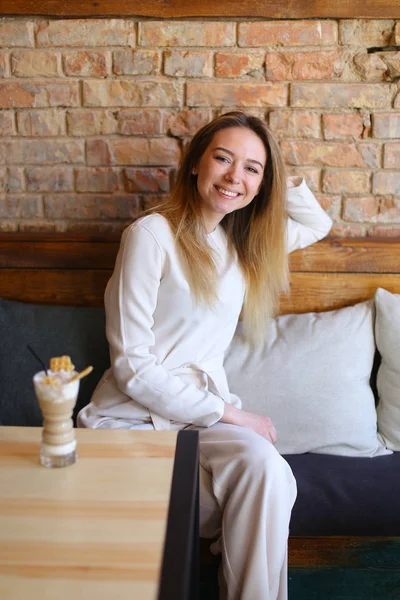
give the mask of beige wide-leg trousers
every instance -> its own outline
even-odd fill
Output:
[[[296,482],[289,466],[270,442],[248,429],[223,423],[218,423],[208,428],[189,427],[199,429],[200,451],[200,536],[219,540],[210,547],[213,553],[221,551],[222,559],[219,576],[220,598],[226,600],[287,600],[287,544],[290,515],[296,496]]]

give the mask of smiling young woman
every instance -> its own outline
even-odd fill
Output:
[[[99,382],[90,404],[79,413],[79,426],[109,428],[169,429],[195,428],[199,430],[200,456],[200,530],[202,537],[219,538],[213,550],[222,554],[220,577],[221,598],[232,600],[287,600],[287,543],[290,514],[296,495],[296,484],[289,466],[274,448],[277,435],[271,419],[241,410],[241,400],[229,391],[223,361],[242,311],[248,337],[255,344],[267,335],[268,317],[272,315],[279,293],[286,288],[288,277],[287,252],[321,239],[330,230],[331,222],[303,181],[287,184],[279,147],[266,125],[258,118],[239,112],[231,112],[219,117],[200,130],[192,139],[178,172],[176,185],[169,199],[129,226],[124,232],[114,271],[105,292],[106,328],[110,349],[111,367]]]
[[[261,340],[266,333],[266,321],[275,311],[280,293],[288,288],[287,217],[287,184],[284,165],[279,146],[266,124],[259,119],[236,110],[216,118],[196,133],[187,150],[178,173],[175,189],[165,204],[151,210],[165,216],[175,234],[181,261],[186,267],[187,277],[193,294],[198,301],[211,305],[216,301],[216,288],[218,275],[215,262],[215,252],[205,234],[214,230],[219,222],[226,235],[227,242],[240,264],[246,287],[242,315],[245,330],[249,339],[255,343]],[[223,194],[220,190],[227,190],[229,195]],[[229,192],[239,194],[232,197]]]

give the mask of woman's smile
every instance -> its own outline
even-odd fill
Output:
[[[215,185],[215,188],[222,196],[227,197],[234,198],[240,196],[238,195],[242,195],[238,192],[232,191],[222,187]]]

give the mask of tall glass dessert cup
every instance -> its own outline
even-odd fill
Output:
[[[40,461],[43,466],[50,467],[62,467],[70,465],[76,462],[77,457],[76,442],[72,419],[72,415],[78,395],[80,380],[72,377],[77,375],[76,371],[60,371],[54,372],[48,369],[47,374],[42,370],[33,377],[33,383],[37,399],[43,415],[43,428],[40,452]]]

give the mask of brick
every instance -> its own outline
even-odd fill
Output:
[[[372,196],[366,196],[368,197],[345,198],[343,204],[343,219],[347,221],[364,222],[373,222],[376,220],[379,210],[379,199]]]
[[[340,42],[345,45],[373,47],[387,46],[392,44],[395,21],[384,19],[380,20],[374,19],[350,19],[339,22]]]
[[[286,85],[278,83],[255,84],[251,83],[214,83],[210,86],[203,83],[187,82],[187,100],[186,102],[189,107],[200,106],[229,106],[252,107],[275,106],[286,106],[287,102],[288,90]]]
[[[330,237],[334,236],[351,238],[352,237],[362,237],[366,235],[367,229],[364,225],[359,224],[347,223],[335,223],[332,228],[329,234]]]
[[[139,41],[138,45],[146,47],[152,46],[163,47],[189,47],[196,46],[203,47],[234,46],[236,38],[236,23],[232,22],[218,22],[184,21],[180,22],[174,21],[148,21],[139,23]]]
[[[385,79],[385,75],[388,68],[382,58],[376,54],[359,53],[353,58],[356,72],[360,75],[361,79],[365,81],[381,81]]]
[[[9,110],[0,111],[0,136],[8,136],[15,135],[16,132],[14,122],[14,111]]]
[[[68,134],[72,136],[106,135],[116,133],[118,128],[118,121],[115,111],[107,110],[76,109],[67,112],[67,124]]]
[[[343,53],[336,51],[294,52],[268,52],[266,56],[266,75],[267,79],[280,81],[285,80],[318,80],[339,78],[343,72],[345,61],[345,57]]]
[[[111,154],[108,140],[102,139],[88,139],[86,142],[86,148],[87,164],[95,166],[107,166],[111,164]]]
[[[83,142],[76,140],[60,139],[62,140],[52,140],[42,139],[38,140],[20,139],[16,139],[3,142],[4,152],[4,156],[6,164],[46,164],[69,163],[82,163],[84,160],[84,149]]]
[[[98,77],[105,77],[107,74],[107,52],[81,50],[81,51],[70,52],[63,55],[63,65],[64,71],[67,76]]]
[[[124,139],[115,138],[117,139],[97,140],[87,140],[87,161],[89,165],[97,166],[106,165],[169,166],[174,166],[179,162],[180,156],[180,151],[178,143],[175,139],[165,138],[140,138]]]
[[[34,42],[32,24],[18,19],[5,19],[0,22],[0,34],[1,46],[6,47],[34,47]]]
[[[36,39],[37,47],[82,46],[82,47],[99,46],[128,46],[133,47],[135,44],[135,21],[128,19],[75,19],[69,20],[64,19],[41,22],[36,27]]]
[[[179,84],[174,82],[123,80],[114,79],[102,81],[89,80],[83,82],[83,103],[85,106],[102,107],[114,106],[129,107],[169,107],[180,106],[182,95]]]
[[[4,52],[0,52],[0,78],[4,78],[9,77],[9,57],[8,53]]]
[[[0,192],[5,192],[7,187],[8,174],[7,172],[8,170],[4,167],[0,167]]]
[[[12,167],[7,169],[7,178],[6,191],[13,193],[25,191],[25,184],[24,171],[22,167]]]
[[[328,140],[349,138],[361,138],[363,134],[365,117],[357,113],[346,114],[340,113],[338,114],[323,114],[322,119],[324,138]]]
[[[373,174],[373,194],[380,194],[384,195],[389,194],[400,195],[400,172],[379,171]]]
[[[264,52],[251,53],[247,52],[239,52],[225,53],[217,52],[215,55],[215,76],[228,78],[233,77],[244,77],[248,76],[256,78],[262,77],[264,68],[265,58]]]
[[[168,192],[170,188],[169,182],[170,174],[170,170],[163,168],[127,168],[124,170],[126,183],[126,191],[134,193],[143,192],[154,192],[152,193],[161,192]]]
[[[11,71],[12,75],[18,77],[53,77],[58,75],[58,69],[57,56],[54,52],[34,50],[20,50],[12,52],[10,59]]]
[[[113,53],[113,73],[120,75],[152,75],[158,73],[159,69],[159,57],[158,52],[143,50],[118,50]]]
[[[9,220],[3,220],[5,221],[0,221],[0,231],[3,232],[14,232],[18,230],[18,226],[17,222]],[[0,199],[0,204],[1,202],[1,197]]]
[[[210,109],[198,109],[196,110],[183,110],[176,113],[169,113],[166,118],[166,129],[167,133],[173,136],[178,137],[192,136],[202,127],[209,123],[213,117]]]
[[[341,209],[342,201],[341,196],[335,195],[326,195],[317,193],[316,197],[320,205],[324,209],[334,222],[339,222],[341,215]]]
[[[278,137],[295,137],[318,138],[320,135],[320,115],[315,112],[297,111],[282,110],[278,111],[272,111],[269,115],[269,124],[271,128]]]
[[[25,171],[27,190],[33,192],[64,192],[73,190],[73,170],[68,167],[27,167]]]
[[[312,191],[317,192],[320,190],[321,169],[314,167],[299,167],[287,166],[287,176],[299,176],[304,178],[308,186]]]
[[[1,193],[0,200],[0,218],[11,218],[19,216],[19,210],[20,204],[19,199],[15,196],[7,196]]]
[[[212,60],[212,56],[210,52],[182,51],[165,50],[164,53],[164,74],[169,76],[180,77],[211,77],[213,69]]]
[[[370,166],[365,159],[358,146],[352,143],[316,141],[300,141],[285,141],[281,142],[281,147],[286,163],[293,165],[324,165],[330,167],[368,167]]]
[[[22,83],[16,82],[9,82],[5,83],[0,83],[0,108],[27,107],[37,108],[44,107],[69,106],[79,106],[79,97],[78,82],[56,82],[58,83],[26,82]]]
[[[389,52],[385,52],[380,54],[381,59],[385,64],[387,68],[387,72],[389,77],[393,79],[400,77],[400,52],[395,52],[391,51]]]
[[[371,174],[367,171],[339,169],[329,170],[330,169],[324,171],[323,176],[322,188],[324,192],[341,194],[342,193],[357,194],[370,192],[370,182]]]
[[[373,135],[376,138],[400,138],[400,113],[378,113],[372,115]]]
[[[381,167],[382,146],[381,144],[365,142],[366,143],[359,143],[357,147],[359,152],[362,157],[365,166],[373,168]]]
[[[42,216],[42,201],[41,196],[31,195],[33,196],[24,196],[26,195],[18,196],[14,195],[0,198],[0,218],[11,218],[15,217],[24,218],[36,218]]]
[[[44,199],[44,214],[46,218],[53,219],[79,219],[83,220],[88,219],[128,219],[133,216],[136,216],[137,206],[136,200],[129,195],[124,195],[68,194],[59,194],[57,195],[46,195]]]
[[[142,211],[157,206],[162,203],[166,201],[167,196],[162,194],[143,194],[145,195],[138,196],[139,202],[140,207]]]
[[[144,110],[127,109],[125,110],[119,110],[118,117],[119,133],[123,135],[153,135],[163,133],[163,115],[161,110],[154,109]]]
[[[120,190],[123,188],[119,171],[111,168],[83,168],[75,170],[76,184],[76,188],[78,192],[115,192]]]
[[[131,224],[133,219],[137,216],[138,210],[135,197],[130,200],[130,211],[131,215],[129,219],[124,220],[102,221],[72,221],[66,222],[65,231],[77,233],[83,233],[87,234],[93,232],[95,235],[100,234],[121,234],[126,227]]]
[[[301,83],[293,83],[291,87],[291,107],[300,107],[343,108],[347,109],[352,108],[390,108],[392,99],[396,89],[392,84],[380,84],[370,85],[366,84],[318,83],[309,84]]]
[[[368,229],[368,233],[370,236],[383,237],[400,237],[400,226],[390,225],[391,226],[385,225],[373,225]]]
[[[25,220],[27,221],[20,220],[18,223],[18,230],[22,232],[63,232],[67,231],[67,223],[63,221],[49,221],[42,219],[37,219],[35,220]]]
[[[65,132],[65,114],[63,110],[49,109],[41,109],[43,110],[19,111],[17,114],[18,131],[20,135],[27,136],[54,136],[63,135]]]
[[[337,24],[333,21],[321,21],[300,20],[296,21],[272,21],[258,22],[256,21],[239,23],[239,32],[238,45],[243,47],[268,46],[322,46],[335,44],[337,40]]]
[[[344,217],[346,220],[359,221],[367,221],[381,223],[400,222],[400,199],[383,197],[368,197],[366,198],[359,198],[345,199],[345,204]]]
[[[20,198],[20,218],[25,219],[33,219],[43,217],[43,211],[42,200],[41,196],[24,196]]]
[[[400,169],[400,143],[399,142],[395,143],[391,143],[385,144],[384,149],[384,167],[387,168]]]
[[[378,222],[399,223],[400,221],[400,198],[382,198],[380,204],[380,209],[378,217]]]

